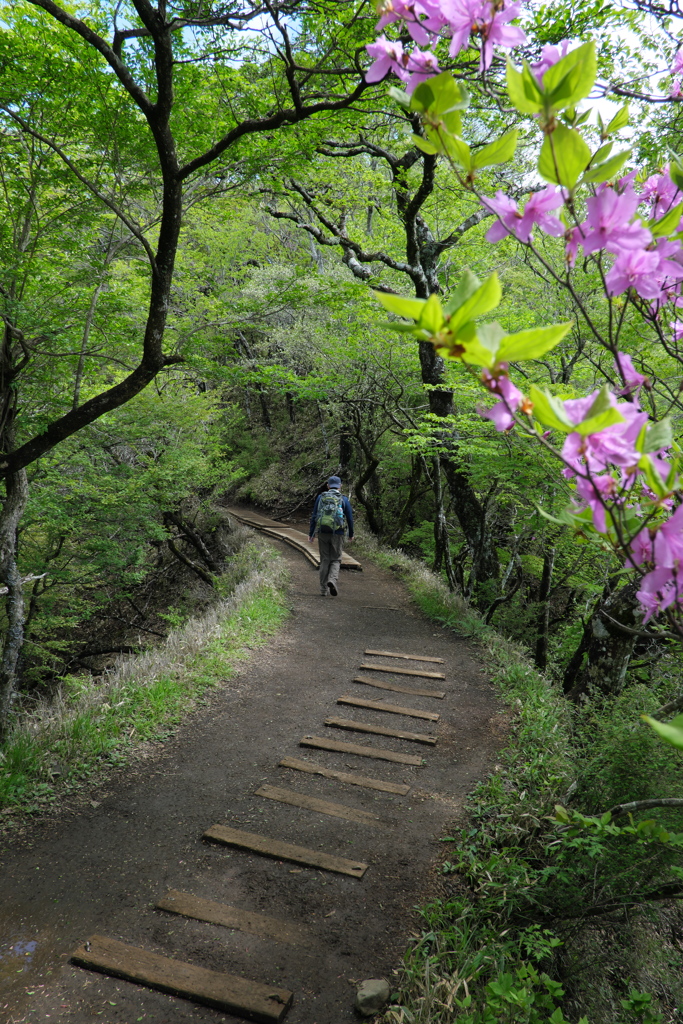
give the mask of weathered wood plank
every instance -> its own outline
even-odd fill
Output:
[[[400,668],[389,665],[365,664],[361,664],[359,669],[395,674],[434,679],[445,679],[445,673]]]
[[[365,700],[351,696],[343,696],[337,699],[337,704],[347,705],[364,708],[426,720],[436,722],[441,718],[438,713],[409,708],[380,701]]]
[[[257,790],[255,795],[275,800],[284,803],[341,818],[357,823],[380,827],[382,823],[378,815],[344,805],[328,801],[284,788],[267,785],[263,785]]]
[[[433,746],[437,744],[437,737],[401,730],[395,730],[378,725],[332,717],[325,720],[325,726],[361,732],[401,739]]]
[[[416,766],[422,766],[423,758],[416,756],[379,748],[362,746],[355,744],[331,740],[325,738],[309,736],[303,738],[300,742],[300,746],[339,752],[355,754],[359,756],[371,757],[377,759]]]
[[[78,965],[178,996],[242,1017],[265,1024],[278,1024],[284,1017],[292,1002],[292,992],[232,975],[213,971],[159,955],[103,936],[93,935],[86,943],[75,951],[71,959]]]
[[[304,926],[269,916],[233,907],[176,890],[172,889],[156,903],[157,909],[238,930],[253,935],[297,945],[311,946],[317,942],[315,936]]]
[[[309,762],[295,758],[285,757],[279,762],[280,766],[313,774],[318,774],[322,776],[346,783],[375,790],[404,796],[410,792],[411,787],[405,784],[400,784],[331,769]]]
[[[362,676],[358,676],[353,679],[353,682],[365,684],[381,689],[399,693],[420,696],[425,696],[440,699],[445,698],[445,691],[434,691],[418,688],[414,688],[388,682],[378,679],[374,679]]]
[[[203,838],[254,852],[277,859],[289,861],[361,878],[369,866],[362,862],[353,861],[333,855],[309,849],[267,837],[215,824],[204,833]]]
[[[427,656],[421,656],[385,651],[366,649],[364,653],[371,656],[375,656],[390,657],[407,660],[420,661],[443,664],[444,660],[443,658]]]

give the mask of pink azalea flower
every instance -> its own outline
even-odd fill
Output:
[[[365,73],[366,82],[373,83],[381,81],[393,70],[400,79],[406,80],[407,76],[403,66],[406,59],[401,42],[391,41],[382,35],[373,43],[367,45],[366,49],[370,57],[375,59]]]
[[[653,547],[652,538],[649,529],[645,526],[636,536],[630,544],[630,551],[632,562],[639,566],[645,563],[649,563],[653,561]]]
[[[672,85],[669,94],[670,98],[676,98],[680,97],[682,92],[681,81],[679,78],[675,78],[672,83]]]
[[[606,511],[605,504],[616,495],[616,484],[611,475],[607,474],[602,476],[586,477],[579,477],[576,484],[577,492],[592,512],[593,525],[597,532],[606,533]]]
[[[610,395],[611,403],[624,416],[624,421],[587,436],[574,432],[567,435],[561,453],[567,466],[563,472],[566,477],[583,476],[587,471],[592,474],[603,471],[610,466],[618,466],[629,470],[637,465],[641,454],[635,450],[635,443],[642,427],[648,421],[648,416],[635,402],[617,403],[615,395]],[[585,398],[565,401],[563,405],[566,413],[571,421],[577,424],[585,420],[598,394],[597,391]]]
[[[496,429],[500,432],[510,429],[515,423],[512,413],[518,409],[524,395],[516,387],[508,377],[502,375],[497,377],[484,370],[482,374],[482,381],[487,388],[495,394],[500,395],[502,400],[490,409],[479,409],[479,414],[484,418],[488,418],[494,422]]]
[[[522,212],[518,212],[516,204],[499,190],[494,198],[482,197],[482,204],[498,216],[499,220],[490,228],[486,235],[487,241],[496,242],[513,233],[521,242],[528,242],[531,236],[533,226],[537,223],[542,230],[555,237],[561,237],[565,232],[564,226],[557,218],[550,215],[548,211],[555,209],[563,205],[564,199],[561,191],[550,185],[540,191],[532,194]]]
[[[380,31],[388,25],[398,21],[404,22],[408,32],[415,42],[422,46],[428,44],[433,35],[437,33],[445,23],[437,6],[431,3],[410,2],[412,0],[384,0],[378,7],[378,12],[381,16],[375,30]]]
[[[674,75],[678,74],[679,72],[683,71],[683,47],[677,51],[670,69],[670,73]]]
[[[617,352],[617,358],[614,363],[614,368],[624,381],[624,387],[620,394],[625,395],[640,387],[647,380],[646,376],[638,372],[633,365],[631,358],[628,354]]]
[[[615,254],[627,250],[642,249],[652,241],[651,233],[639,223],[631,223],[631,219],[636,212],[640,199],[630,186],[620,193],[610,186],[600,186],[595,196],[589,198],[586,203],[588,214],[583,225],[584,237],[582,244],[586,255],[600,249],[605,249]]]
[[[439,68],[437,59],[435,55],[429,51],[421,51],[418,49],[413,49],[405,63],[406,71],[410,72],[406,88],[408,93],[411,93],[418,84],[439,73]]]
[[[449,52],[452,58],[468,45],[471,35],[479,36],[482,40],[480,63],[481,70],[486,70],[491,64],[494,45],[512,47],[526,43],[526,34],[520,29],[507,23],[520,16],[521,3],[514,2],[508,6],[487,0],[442,0],[441,8],[452,37]]]
[[[636,595],[639,602],[646,612],[642,623],[647,623],[654,614],[665,609],[681,597],[677,581],[677,575],[674,570],[658,567],[648,574],[642,579],[640,589]]]
[[[530,66],[538,81],[539,85],[543,86],[543,77],[546,71],[555,64],[567,54],[570,43],[565,39],[557,46],[547,44],[542,48],[540,61]]]
[[[650,176],[643,184],[641,196],[650,203],[650,217],[660,217],[667,213],[681,198],[678,188],[671,179],[667,166],[661,173]]]
[[[630,288],[634,289],[641,298],[654,300],[659,298],[662,293],[660,265],[660,258],[657,252],[640,249],[633,251],[627,251],[619,254],[613,266],[606,276],[606,283],[608,292],[611,296],[622,294]]]

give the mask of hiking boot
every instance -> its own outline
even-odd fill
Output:
[[[329,590],[331,596],[337,596],[338,593],[337,589],[335,585],[332,581],[328,581],[327,586]]]
[[[327,597],[328,596],[328,592],[326,588],[320,590],[320,596],[325,597]]]

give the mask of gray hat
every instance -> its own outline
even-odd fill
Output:
[[[327,485],[328,489],[341,489],[342,482],[339,476],[331,476],[327,481]]]

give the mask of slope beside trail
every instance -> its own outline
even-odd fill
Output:
[[[369,977],[391,977],[417,921],[414,907],[435,891],[434,865],[443,850],[443,831],[457,819],[465,795],[486,772],[504,736],[504,716],[470,647],[423,617],[393,575],[366,562],[362,572],[342,572],[338,598],[320,598],[316,571],[296,551],[272,540],[290,567],[292,616],[278,635],[243,664],[238,674],[146,762],[109,780],[106,790],[93,791],[88,809],[33,828],[29,838],[0,852],[0,1021],[5,1024],[51,1021],[59,1024],[233,1022],[238,1017],[75,966],[68,959],[76,947],[95,933],[193,964],[293,990],[295,1001],[285,1020],[294,1024],[345,1024],[358,1019],[352,1007],[357,983]],[[307,948],[161,912],[154,905],[170,888],[305,926],[314,934]],[[205,829],[218,823],[369,864],[362,880],[201,841]],[[386,680],[446,690],[445,699],[403,695],[354,683],[367,648],[443,658],[444,683],[387,675]],[[345,820],[254,795],[266,783],[378,814],[381,828]],[[393,795],[278,766],[282,757],[294,757],[346,772],[411,785],[408,796]],[[421,768],[299,746],[299,740],[310,735],[422,756]],[[436,735],[437,746],[326,727],[323,721],[332,716]],[[438,723],[336,704],[341,695],[351,695],[438,712]],[[421,668],[417,662],[396,662],[397,667]]]

